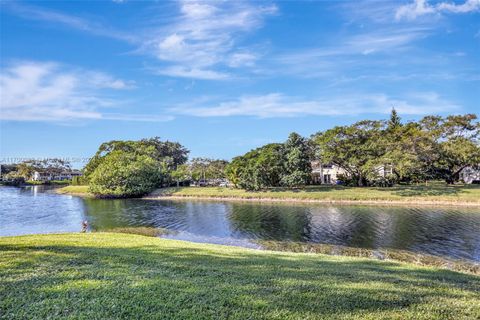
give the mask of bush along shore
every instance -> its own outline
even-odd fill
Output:
[[[146,319],[163,318],[196,319],[377,319],[393,318],[404,319],[476,319],[480,317],[480,277],[429,267],[421,267],[406,263],[314,254],[262,251],[233,247],[192,243],[126,234],[104,233],[39,235],[0,238],[0,308],[3,317],[10,319],[39,318],[139,318]]]

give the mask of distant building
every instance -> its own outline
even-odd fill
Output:
[[[319,161],[311,161],[312,171],[312,182],[315,184],[337,184],[340,180],[339,181],[340,176],[347,176],[350,174],[341,167],[333,164],[323,164]],[[389,165],[383,165],[375,168],[378,175],[378,177],[385,178],[393,173],[393,167]]]
[[[336,184],[339,180],[339,175],[345,175],[346,171],[342,168],[333,164],[323,164],[319,161],[314,161],[311,163],[312,169],[312,182],[315,184]]]
[[[65,171],[60,173],[54,174],[46,172],[41,172],[35,171],[31,179],[31,180],[36,181],[42,181],[63,180],[71,180],[73,177],[78,176],[82,176],[82,172],[78,170],[74,170],[70,171]]]
[[[191,181],[190,180],[189,185],[193,187],[197,187],[214,186],[227,187],[234,186],[227,179],[223,178],[217,178],[215,179],[201,179],[197,181]]]
[[[469,184],[476,183],[480,183],[480,171],[479,169],[475,169],[472,167],[465,167],[460,173],[460,180],[461,180],[465,183]]]
[[[375,169],[379,177],[385,178],[388,176],[393,174],[393,166],[389,165],[382,165],[375,168]]]

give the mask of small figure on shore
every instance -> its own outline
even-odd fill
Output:
[[[88,221],[86,220],[85,219],[82,223],[82,228],[81,232],[84,233],[87,231],[88,225]]]

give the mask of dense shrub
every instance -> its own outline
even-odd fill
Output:
[[[310,164],[311,156],[308,141],[296,133],[291,133],[286,143],[275,143],[269,144],[251,151],[242,156],[236,157],[226,168],[226,174],[229,180],[237,187],[249,190],[258,190],[270,187],[274,187],[283,186],[292,187],[305,185],[309,183],[311,176],[311,168]]]
[[[150,157],[145,155],[139,155],[118,150],[112,152],[107,155],[90,176],[89,191],[97,196],[104,197],[131,197],[144,195],[152,190],[161,184],[163,176],[162,170],[157,161]]]

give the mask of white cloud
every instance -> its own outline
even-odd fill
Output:
[[[480,11],[480,0],[466,0],[463,4],[458,4],[447,2],[441,2],[434,4],[429,4],[427,0],[414,0],[413,2],[405,5],[400,6],[396,11],[395,18],[398,20],[404,19],[409,20],[413,20],[420,16],[432,14],[439,14],[443,12],[458,13],[464,13]]]
[[[163,115],[141,114],[129,114],[109,113],[105,113],[103,114],[102,115],[102,119],[105,120],[111,120],[128,121],[151,122],[162,122],[174,120],[174,117],[170,115]]]
[[[109,75],[102,72],[91,71],[89,72],[84,72],[84,77],[88,79],[86,83],[87,85],[91,85],[97,88],[115,89],[119,90],[126,89],[131,89],[135,88],[135,81],[127,81],[120,79],[115,78]]]
[[[154,13],[155,19],[148,19],[143,22],[144,28],[130,30],[126,32],[115,29],[96,21],[36,6],[13,2],[2,4],[10,12],[26,19],[58,24],[84,32],[99,36],[103,36],[127,42],[140,47],[134,52],[152,55],[163,64],[155,68],[157,73],[174,77],[180,77],[213,80],[221,80],[231,78],[229,68],[252,67],[260,55],[244,47],[238,48],[242,36],[260,27],[266,17],[277,12],[277,6],[245,1],[220,1],[178,0],[178,13],[174,17],[162,15],[159,11]],[[171,8],[169,4],[164,6],[168,7],[168,12]]]
[[[154,73],[162,75],[165,75],[173,77],[177,77],[198,79],[207,80],[222,80],[230,78],[230,74],[225,73],[207,69],[197,68],[193,68],[185,67],[178,65],[166,67],[165,68],[153,69]]]
[[[258,57],[254,54],[249,52],[237,52],[239,53],[234,53],[229,56],[227,62],[228,66],[235,68],[246,66],[249,67],[253,66]]]
[[[466,13],[471,12],[480,11],[480,0],[467,0],[462,4],[456,5],[456,4],[444,2],[437,4],[437,10],[441,11],[445,11],[455,13]]]
[[[280,59],[287,62],[289,61],[296,62],[300,60],[316,58],[331,57],[342,55],[355,55],[362,54],[364,55],[376,52],[385,52],[390,53],[394,50],[403,49],[413,42],[426,36],[429,30],[427,27],[409,27],[407,28],[386,29],[379,31],[375,31],[362,33],[348,37],[344,39],[339,39],[335,45],[325,45],[319,48],[308,49],[280,56]]]
[[[62,122],[85,119],[100,119],[146,121],[159,120],[169,120],[169,118],[158,116],[129,115],[123,114],[121,115],[101,112],[102,108],[111,108],[121,103],[105,97],[104,90],[117,90],[130,88],[129,82],[122,80],[100,72],[68,68],[56,63],[18,62],[10,66],[2,68],[0,79],[0,119],[4,120],[27,121],[39,121]]]
[[[393,1],[377,0],[359,0],[355,1],[339,1],[335,6],[336,11],[344,16],[349,24],[355,23],[359,24],[364,27],[366,23],[371,22],[385,24],[383,23],[390,24],[394,18],[396,10],[398,6],[397,2]]]
[[[225,79],[229,77],[223,72],[216,70],[219,66],[236,68],[242,66],[252,66],[257,56],[251,52],[237,49],[237,41],[240,34],[249,32],[259,27],[265,16],[273,14],[277,11],[276,6],[269,6],[253,5],[243,1],[229,2],[207,1],[179,1],[181,15],[177,17],[170,25],[164,26],[153,32],[154,36],[144,41],[143,51],[153,54],[157,58],[167,64],[162,74],[191,78],[208,79]]]
[[[344,97],[312,100],[304,100],[277,93],[255,96],[243,96],[236,100],[220,102],[212,106],[179,106],[173,109],[172,112],[185,115],[201,117],[251,116],[260,118],[293,117],[313,115],[318,116],[330,116],[353,115],[373,113],[388,114],[394,106],[401,114],[418,115],[440,113],[459,109],[458,105],[442,99],[438,94],[429,92],[427,93],[417,93],[408,95],[406,100],[392,98],[384,94],[357,94],[345,95]]]
[[[131,34],[113,29],[99,23],[90,21],[79,17],[36,6],[28,5],[12,1],[13,2],[2,3],[2,9],[5,9],[25,19],[32,20],[42,21],[60,24],[80,31],[111,38],[132,43],[137,41],[136,37]]]
[[[383,28],[379,31],[365,32],[343,38],[339,37],[332,43],[325,43],[321,46],[314,48],[305,48],[283,53],[271,58],[268,63],[272,64],[271,69],[271,75],[286,74],[299,76],[303,78],[316,78],[327,77],[330,83],[334,77],[350,76],[355,72],[359,71],[363,73],[378,69],[380,59],[384,58],[386,63],[382,64],[383,73],[391,64],[396,62],[396,56],[414,48],[413,44],[429,34],[430,28],[420,26],[420,27]],[[403,63],[417,56],[412,54],[402,59]],[[264,71],[267,75],[269,70]]]

